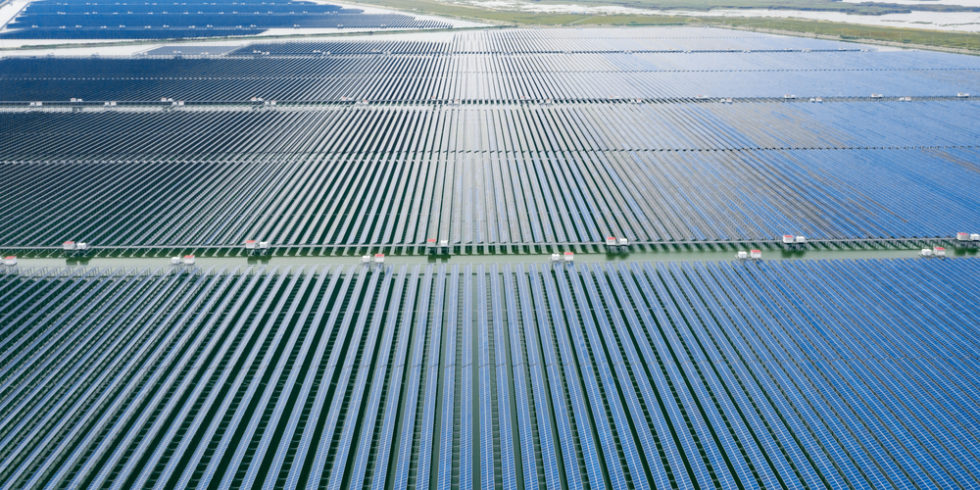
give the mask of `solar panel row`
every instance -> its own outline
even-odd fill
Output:
[[[960,93],[978,93],[980,62],[965,56],[953,58],[935,53],[859,52],[825,52],[569,53],[508,54],[500,52],[469,54],[390,54],[377,53],[274,57],[140,58],[9,58],[0,60],[0,100],[5,102],[64,101],[77,97],[89,101],[155,101],[163,97],[189,101],[248,101],[252,96],[283,101],[324,101],[363,100],[395,102],[477,102],[535,100],[607,101],[613,99],[693,100],[703,98],[767,98],[856,97],[866,99],[874,92],[891,97],[955,97]],[[377,49],[377,43],[350,43],[353,52]]]
[[[30,111],[15,106],[0,113],[0,166],[9,190],[0,196],[0,214],[5,222],[0,244],[9,247],[53,246],[80,237],[97,246],[237,246],[250,237],[281,246],[419,246],[429,238],[447,239],[454,245],[596,244],[609,235],[628,237],[633,243],[758,241],[790,233],[821,239],[946,237],[977,223],[977,101],[956,92],[977,82],[973,58],[936,53],[837,51],[838,43],[815,40],[791,42],[769,36],[702,29],[589,30],[598,47],[591,52],[554,53],[554,46],[576,47],[585,30],[462,32],[442,36],[452,41],[359,41],[307,44],[361,55],[190,59],[8,59],[0,61],[0,96],[15,100],[156,101],[189,100],[191,105],[165,111],[145,105],[66,111],[64,106]],[[910,93],[914,100],[871,100],[870,93],[884,86],[889,94]],[[651,52],[677,42],[704,50],[690,52]],[[772,48],[764,52],[716,52],[741,44]],[[826,98],[822,105],[784,96],[812,92]],[[750,97],[727,100],[702,94],[738,94],[741,86]],[[288,100],[322,100],[333,104],[289,105]],[[261,99],[282,104],[254,111]],[[384,54],[388,51],[448,54]],[[206,102],[238,102],[237,108]]]
[[[786,50],[809,49],[840,49],[847,50],[862,49],[851,43],[837,42],[800,37],[782,36],[752,32],[699,27],[664,26],[652,28],[593,27],[583,28],[481,30],[454,33],[453,42],[453,51],[468,52],[498,52],[503,53],[584,51],[588,52],[638,50],[678,50],[682,51],[748,49]]]
[[[413,17],[399,14],[366,14],[361,10],[310,2],[275,1],[249,2],[213,2],[205,1],[108,3],[88,2],[66,2],[51,0],[38,0],[30,3],[0,34],[0,38],[17,39],[141,39],[224,36],[257,34],[272,28],[447,28],[450,24],[431,20],[418,20]]]
[[[980,483],[978,406],[975,323],[978,316],[980,259],[731,263],[470,267],[446,266],[192,272],[29,270],[0,274],[0,395],[5,411],[0,416],[0,479],[4,486],[326,486],[330,488],[472,486],[507,488],[774,486],[797,487],[972,487]]]
[[[980,100],[937,100],[906,102],[862,102],[811,104],[757,101],[736,104],[712,103],[609,103],[445,105],[389,104],[358,105],[316,104],[255,110],[247,106],[210,106],[163,111],[147,108],[86,111],[0,111],[0,158],[9,162],[57,160],[72,157],[79,161],[103,161],[138,156],[142,159],[227,159],[240,154],[273,155],[287,153],[292,156],[451,153],[474,154],[517,154],[527,152],[648,152],[857,149],[861,150],[962,147],[967,149],[980,143],[976,129]],[[916,126],[907,123],[915,116]]]
[[[218,109],[173,111],[7,112],[0,114],[0,167],[4,176],[0,198],[0,246],[59,246],[65,239],[81,239],[100,246],[235,246],[252,237],[283,246],[420,246],[429,238],[448,239],[454,245],[597,244],[612,234],[639,243],[770,240],[789,232],[817,239],[947,237],[980,223],[977,134],[976,101],[865,102],[859,103],[620,104],[500,105],[447,107],[386,105],[365,107],[327,106],[270,110]]]

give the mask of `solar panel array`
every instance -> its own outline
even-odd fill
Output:
[[[0,265],[0,488],[622,488],[980,488],[980,392],[977,388],[980,258],[713,262],[579,261],[531,264],[487,255],[417,265],[371,264],[293,267],[143,269]],[[916,51],[872,51],[860,45],[709,29],[472,30],[398,38],[253,44],[243,48],[170,45],[133,58],[0,58],[0,248],[49,253],[66,240],[86,241],[101,255],[151,255],[163,248],[193,249],[202,254],[242,253],[244,239],[269,241],[277,255],[420,251],[428,239],[447,239],[456,253],[519,253],[594,248],[611,235],[628,238],[634,247],[762,243],[788,232],[827,242],[934,239],[976,229],[980,214],[980,118],[978,58]],[[284,20],[293,6],[316,8],[319,20],[347,14],[315,3],[194,4],[202,13],[167,17],[227,18],[221,8],[267,9],[261,29]],[[155,19],[170,5],[72,3],[77,12],[129,9]],[[46,27],[64,6],[46,1],[31,4]]]
[[[4,220],[0,243],[9,246],[55,246],[74,236],[104,246],[234,246],[249,238],[268,239],[279,245],[417,246],[431,237],[448,239],[455,245],[534,245],[599,243],[608,235],[630,237],[636,244],[704,241],[770,240],[786,232],[804,234],[812,238],[943,237],[979,222],[977,148],[817,149],[650,151],[395,152],[390,149],[361,152],[294,152],[297,142],[287,139],[293,125],[263,125],[275,131],[268,143],[280,148],[264,151],[261,144],[218,122],[220,136],[246,145],[243,151],[174,157],[163,151],[134,154],[91,155],[65,153],[44,161],[31,160],[5,164],[0,207]],[[408,116],[387,122],[410,133],[417,129]],[[139,140],[120,128],[119,139],[128,146]],[[310,125],[320,114],[291,114]],[[189,127],[182,129],[189,139],[208,134]],[[117,138],[107,137],[100,144],[108,148]],[[379,115],[365,110],[365,120]],[[379,127],[376,120],[361,127]],[[92,135],[113,135],[97,130]]]
[[[0,100],[6,102],[87,100],[154,101],[164,96],[187,101],[241,101],[256,97],[286,101],[334,102],[365,99],[378,102],[460,102],[559,101],[604,102],[636,98],[691,101],[697,98],[767,98],[852,97],[867,98],[874,92],[894,97],[954,97],[959,93],[978,93],[980,64],[974,57],[926,53],[844,51],[641,53],[595,52],[558,53],[548,52],[411,53],[411,49],[429,49],[413,43],[381,51],[375,42],[350,42],[351,54],[339,53],[303,56],[280,55],[215,58],[54,58],[8,58],[0,61]]]
[[[199,45],[176,44],[157,47],[144,52],[145,56],[218,56],[230,53],[238,49],[237,45]]]
[[[247,239],[268,240],[278,247],[330,247],[331,251],[360,253],[366,246],[411,250],[432,238],[449,240],[455,246],[544,248],[600,243],[606,236],[623,236],[639,244],[760,242],[789,233],[827,241],[936,238],[973,230],[980,221],[979,106],[979,62],[976,57],[913,51],[869,51],[859,45],[706,29],[471,30],[416,39],[253,44],[224,57],[64,58],[9,58],[0,62],[0,164],[5,192],[0,193],[0,247],[53,247],[70,238],[112,247],[235,247]]]
[[[30,3],[0,34],[0,38],[17,39],[144,39],[254,35],[272,28],[449,28],[449,24],[431,20],[419,20],[409,16],[397,14],[366,14],[361,10],[314,2],[265,0],[205,1],[104,2],[90,1],[38,0]]]
[[[0,274],[0,454],[2,487],[220,487],[438,488],[721,487],[876,487],[970,488],[980,484],[976,319],[980,317],[980,259],[944,260],[803,261],[750,264],[721,263],[474,267],[442,266],[225,271],[184,274],[152,272],[33,270]]]

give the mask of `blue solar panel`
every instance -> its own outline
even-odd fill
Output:
[[[430,41],[350,40],[254,44],[213,56],[164,50],[132,58],[0,59],[0,246],[54,256],[66,238],[85,238],[99,255],[151,256],[176,245],[219,255],[242,255],[244,238],[271,240],[278,256],[332,255],[311,261],[354,262],[349,256],[382,251],[407,264],[277,269],[252,256],[248,270],[177,268],[168,271],[86,267],[40,269],[2,266],[0,285],[0,487],[237,487],[422,488],[975,487],[980,481],[980,389],[976,385],[979,258],[962,243],[944,259],[635,262],[597,254],[609,236],[630,239],[629,251],[773,244],[784,233],[804,235],[823,252],[850,245],[937,243],[980,222],[977,132],[977,60],[966,56],[915,51],[880,51],[852,44],[696,28],[662,29],[503,29],[441,33]],[[594,252],[572,262],[499,265],[471,257],[566,251]],[[413,258],[430,240],[447,240],[452,257]],[[57,18],[61,6],[41,1],[30,16]],[[284,4],[239,4],[285,17]],[[201,5],[201,17],[221,17],[221,5]],[[162,15],[163,5],[146,6],[133,15]],[[318,6],[321,16],[356,15]],[[93,4],[78,9],[128,8]]]
[[[440,356],[442,349],[440,342],[443,330],[442,321],[442,313],[444,309],[445,288],[446,280],[445,267],[440,267],[435,287],[433,304],[427,327],[429,334],[427,349],[427,361],[424,366],[425,374],[425,384],[423,412],[421,420],[423,434],[427,433],[429,429],[435,426],[435,415],[437,402],[436,393],[439,382]],[[419,444],[419,455],[417,467],[416,487],[420,489],[430,487],[431,462],[434,443],[433,438],[423,435]]]
[[[257,34],[272,28],[447,28],[447,23],[431,20],[419,20],[409,16],[397,14],[366,14],[361,10],[316,3],[280,1],[246,2],[105,2],[66,2],[59,0],[41,0],[32,2],[0,32],[0,38],[24,39],[142,39],[227,36]]]
[[[459,425],[460,434],[459,439],[459,475],[458,482],[460,488],[474,488],[474,449],[473,435],[474,419],[474,404],[476,400],[473,389],[473,335],[475,319],[473,308],[473,271],[471,266],[467,265],[462,273],[463,291],[462,302],[463,306],[461,332],[461,372],[459,382],[459,412],[460,416]]]
[[[0,470],[4,485],[202,485],[213,482],[301,486],[315,482],[340,487],[395,484],[428,487],[433,477],[439,486],[479,485],[608,486],[969,486],[978,476],[977,389],[967,382],[977,371],[972,320],[977,317],[979,260],[974,257],[939,260],[821,260],[750,263],[640,263],[486,268],[432,265],[409,268],[207,271],[192,276],[161,272],[25,270],[0,274],[2,333],[4,414],[0,419],[3,458],[14,463]],[[963,287],[951,285],[949,277],[964,278]]]

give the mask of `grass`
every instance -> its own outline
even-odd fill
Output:
[[[907,13],[913,11],[934,11],[945,12],[980,11],[980,7],[967,7],[955,5],[933,4],[923,3],[912,5],[889,3],[850,3],[836,0],[678,0],[575,0],[579,3],[588,4],[617,5],[640,8],[671,10],[698,10],[703,11],[713,9],[762,9],[840,12],[853,14],[876,15],[891,13]],[[561,4],[561,0],[553,0]]]
[[[726,27],[744,28],[795,33],[805,33],[825,37],[835,37],[843,40],[866,41],[875,41],[893,44],[928,47],[938,47],[980,53],[980,35],[972,33],[949,32],[919,29],[871,26],[833,22],[786,19],[752,18],[715,18],[711,19],[701,19],[706,23]]]

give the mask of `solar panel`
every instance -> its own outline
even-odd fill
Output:
[[[763,485],[967,484],[977,476],[973,445],[977,389],[965,389],[975,367],[963,358],[976,348],[970,325],[958,320],[976,317],[977,288],[923,287],[943,277],[978,277],[980,260],[963,258],[948,260],[826,260],[770,262],[624,263],[559,269],[531,267],[453,267],[212,270],[189,276],[161,271],[79,271],[28,269],[0,274],[2,320],[19,329],[2,339],[5,414],[0,419],[4,458],[16,462],[0,474],[5,484],[184,484],[311,481],[340,486],[384,483],[388,475],[407,485],[425,484],[427,467],[444,484],[515,485],[519,466],[524,480],[551,486],[589,482],[680,485],[688,483]],[[429,444],[416,439],[421,432],[439,434]]]

